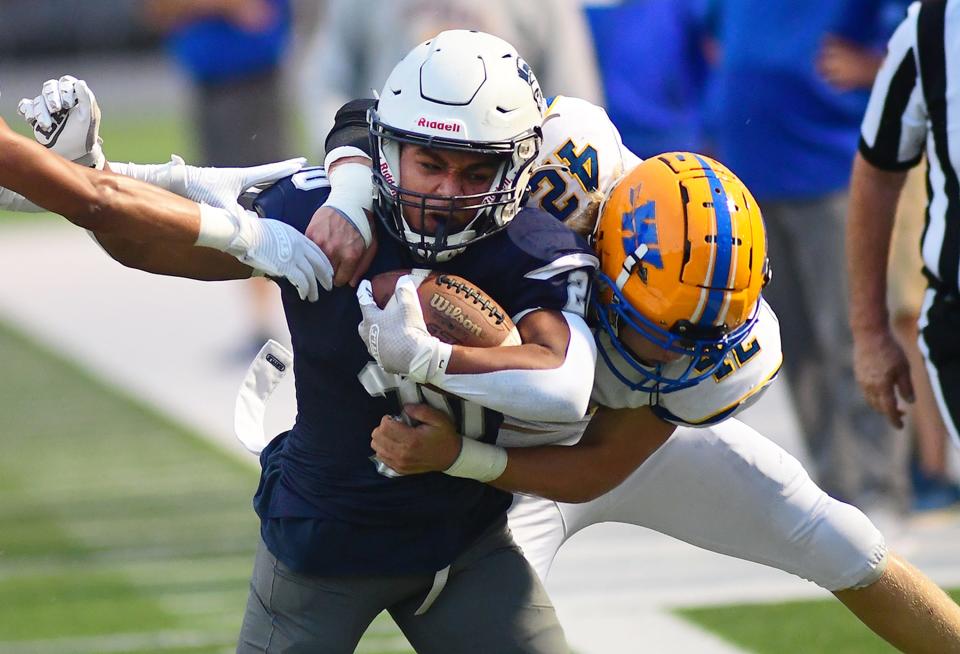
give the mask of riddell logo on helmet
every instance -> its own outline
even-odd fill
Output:
[[[462,125],[458,122],[447,122],[435,120],[431,120],[425,117],[420,117],[417,122],[417,126],[440,131],[454,133],[460,133],[462,130]]]

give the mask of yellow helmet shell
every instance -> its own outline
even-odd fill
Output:
[[[670,152],[644,160],[618,181],[605,200],[595,234],[595,246],[600,258],[601,269],[632,308],[659,329],[681,336],[714,335],[719,338],[745,323],[753,316],[763,287],[768,277],[766,237],[760,209],[748,189],[728,168],[707,156],[686,152]],[[614,301],[612,288],[602,291],[601,303],[608,305]]]

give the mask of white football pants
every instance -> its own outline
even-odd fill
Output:
[[[827,496],[810,478],[797,459],[742,422],[732,419],[704,428],[679,427],[669,440],[614,490],[586,504],[567,504],[530,496],[516,495],[508,519],[515,539],[541,578],[545,578],[560,546],[579,530],[599,522],[618,522],[646,527],[705,549],[778,568],[814,582],[830,591],[866,586],[880,577],[886,562],[886,548],[883,537],[861,510]]]

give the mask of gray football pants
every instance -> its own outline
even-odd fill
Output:
[[[433,574],[395,577],[311,577],[293,573],[270,553],[261,540],[256,556],[250,593],[237,648],[238,654],[266,653],[352,654],[367,627],[380,612],[387,609],[418,654],[560,654],[570,651],[552,605],[535,573],[515,544],[504,522],[487,532],[452,564],[447,583],[429,609],[421,615],[414,615],[435,582]]]

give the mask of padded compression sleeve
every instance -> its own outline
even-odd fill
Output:
[[[328,134],[325,141],[325,152],[331,152],[335,147],[349,146],[358,148],[370,155],[369,126],[367,120],[367,111],[375,105],[376,101],[372,99],[356,99],[347,103],[336,113],[334,126]]]
[[[570,340],[563,365],[553,369],[509,370],[478,374],[453,374],[441,373],[431,378],[430,383],[467,400],[521,420],[568,422],[580,420],[586,414],[593,382],[596,356],[595,343],[590,329],[579,315],[563,312],[570,330]]]

